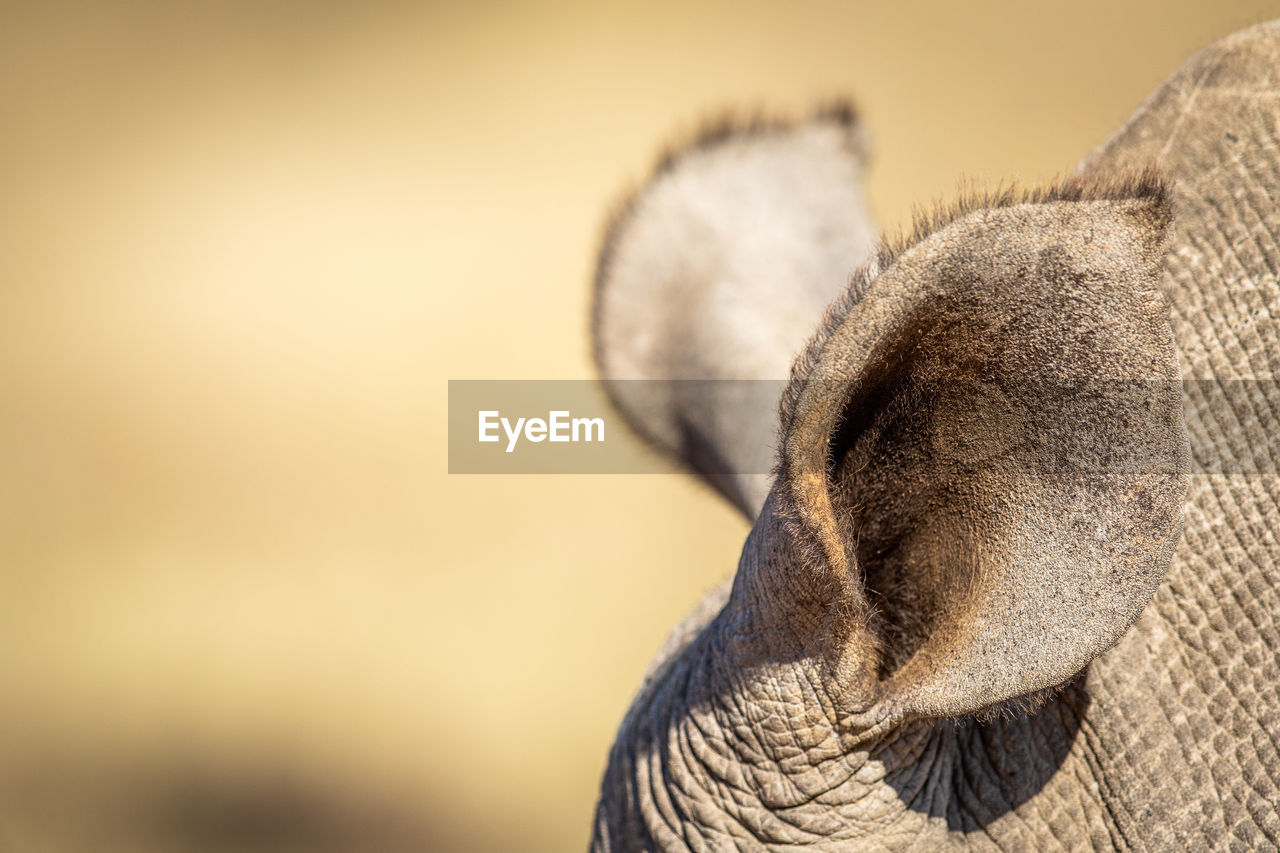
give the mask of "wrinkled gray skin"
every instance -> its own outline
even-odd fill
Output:
[[[721,399],[616,400],[650,438],[706,424],[693,442],[656,440],[701,472],[715,467],[699,457],[750,458],[742,443],[778,432],[778,475],[766,497],[709,477],[755,520],[733,583],[716,591],[670,636],[620,728],[603,781],[592,850],[1276,849],[1280,844],[1280,478],[1276,472],[1280,357],[1280,25],[1267,24],[1234,35],[1195,55],[1059,188],[969,201],[925,224],[908,240],[871,258],[833,304],[796,362],[778,415]],[[688,161],[677,154],[612,226],[597,281],[597,353],[606,377],[646,322],[654,340],[645,351],[692,352],[710,337],[720,350],[697,356],[699,376],[778,378],[775,373],[744,371],[733,347],[763,337],[801,351],[794,311],[780,311],[777,336],[734,323],[769,319],[768,304],[811,306],[825,273],[795,301],[792,280],[753,281],[735,322],[665,318],[663,304],[725,304],[721,270],[733,242],[721,236],[714,259],[698,255],[709,243],[675,237],[661,263],[681,296],[645,303],[643,276],[615,276],[617,269],[644,269],[665,244],[628,236],[644,221],[645,198]],[[783,146],[812,132],[805,125],[744,128],[689,149],[706,162],[725,144]],[[833,260],[832,230],[865,248],[866,218],[859,205],[811,232],[813,250]],[[706,204],[661,213],[691,222],[735,206]],[[779,214],[822,217],[823,204],[791,204]],[[670,377],[655,360],[628,376]],[[817,270],[778,256],[764,267]],[[609,306],[632,306],[624,323]],[[768,251],[803,251],[793,240]]]

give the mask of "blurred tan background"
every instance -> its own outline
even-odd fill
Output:
[[[952,194],[960,178],[1043,180],[1070,168],[1186,56],[1218,35],[1280,13],[1277,2],[713,3],[394,4],[254,0],[201,4],[111,1],[0,5],[0,817],[0,850],[581,850],[612,733],[662,635],[701,593],[733,569],[746,525],[709,492],[681,476],[465,477],[446,474],[446,380],[470,378],[582,378],[591,375],[585,322],[591,262],[604,213],[668,137],[724,105],[799,110],[832,93],[854,94],[876,141],[870,199],[885,227],[901,225],[913,204]]]

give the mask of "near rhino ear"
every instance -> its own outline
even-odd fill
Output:
[[[872,679],[849,692],[851,708],[881,719],[966,714],[1063,683],[1116,642],[1140,615],[1168,568],[1179,532],[1189,464],[1177,360],[1165,306],[1157,286],[1171,213],[1162,185],[1149,173],[1130,180],[1105,184],[1070,183],[1034,196],[1006,195],[957,212],[894,257],[889,252],[833,310],[797,366],[783,403],[780,475],[773,501],[812,556],[807,571],[821,573],[838,599],[827,622],[835,671]]]

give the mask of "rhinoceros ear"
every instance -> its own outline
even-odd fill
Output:
[[[763,502],[775,453],[776,407],[791,364],[830,301],[845,288],[853,271],[870,255],[875,237],[862,194],[865,137],[851,107],[833,105],[803,121],[721,120],[665,157],[645,186],[624,204],[608,228],[597,265],[593,325],[594,355],[612,400],[640,435],[694,469],[753,519]]]
[[[1177,359],[1158,280],[1171,214],[1160,182],[1150,172],[1121,182],[1068,184],[1029,197],[1006,194],[934,222],[905,250],[887,254],[833,310],[797,366],[783,403],[780,477],[771,500],[810,556],[797,582],[813,588],[815,572],[838,599],[827,618],[836,670],[865,681],[851,693],[853,709],[879,719],[968,714],[1063,683],[1116,642],[1138,617],[1167,570],[1179,531],[1189,463]]]

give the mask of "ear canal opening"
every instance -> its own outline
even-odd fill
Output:
[[[906,370],[888,371],[873,383],[861,383],[849,392],[841,408],[838,424],[828,447],[825,486],[836,522],[840,539],[845,545],[852,572],[860,578],[868,606],[868,627],[882,652],[878,665],[877,678],[883,681],[900,663],[898,650],[905,649],[903,615],[893,591],[903,584],[882,556],[895,545],[863,536],[867,521],[864,504],[859,499],[861,484],[868,474],[867,465],[875,464],[866,453],[867,437],[878,428],[878,413],[888,410]]]
[[[1000,400],[1000,394],[980,392],[985,365],[981,358],[967,359],[935,342],[948,336],[923,321],[903,327],[893,340],[882,342],[847,395],[827,450],[826,487],[839,535],[845,545],[851,570],[860,578],[870,615],[868,625],[881,651],[877,676],[883,682],[901,668],[946,622],[963,617],[981,586],[980,560],[969,532],[978,524],[970,498],[972,481],[980,477],[981,457],[965,458],[974,443],[959,433],[976,422],[990,423],[990,416],[976,408]]]

